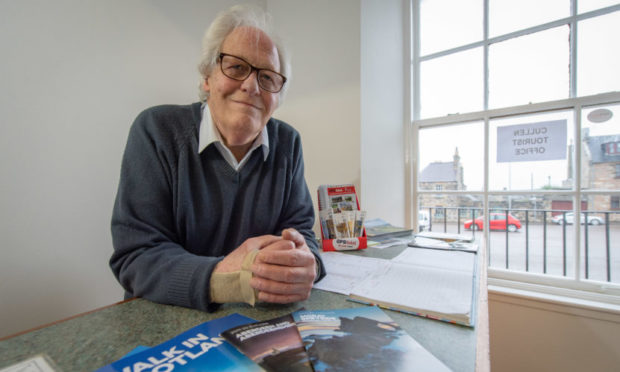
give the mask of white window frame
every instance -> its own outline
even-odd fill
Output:
[[[620,197],[620,190],[581,190],[581,177],[575,177],[572,190],[554,191],[550,190],[524,191],[489,191],[489,124],[491,120],[504,117],[563,110],[572,110],[574,114],[574,138],[581,139],[581,111],[583,107],[616,103],[620,102],[620,93],[615,92],[583,97],[576,97],[576,66],[577,60],[576,53],[571,53],[570,86],[570,98],[547,102],[488,110],[488,49],[490,44],[569,23],[574,31],[578,21],[619,10],[620,4],[576,16],[577,0],[572,0],[572,13],[570,17],[489,39],[488,34],[488,0],[484,0],[484,29],[482,41],[424,56],[419,56],[419,0],[411,0],[410,6],[411,26],[411,103],[412,120],[406,138],[406,174],[407,186],[406,205],[406,222],[418,230],[419,195],[432,194],[477,195],[482,197],[485,217],[489,215],[489,197],[499,195],[529,195],[570,194],[574,200],[582,200],[582,196],[601,194]],[[462,124],[469,122],[484,122],[484,178],[482,191],[448,190],[422,190],[418,188],[419,164],[418,142],[420,129],[440,126]],[[434,118],[420,119],[420,80],[419,67],[421,62],[481,46],[484,48],[484,111],[458,114]],[[581,244],[575,244],[573,275],[564,277],[488,267],[489,285],[498,285],[503,287],[606,303],[620,306],[620,285],[612,283],[601,283],[581,278],[581,268],[582,258],[579,251]],[[574,175],[581,175],[581,141],[575,143]],[[489,239],[488,218],[484,222],[483,244],[485,248]],[[571,32],[571,51],[576,49],[576,32]],[[575,241],[581,242],[581,229],[573,229]],[[581,212],[581,203],[577,202],[574,209],[578,216]]]

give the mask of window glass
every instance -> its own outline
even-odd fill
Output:
[[[581,166],[581,185],[583,190],[620,190],[620,180],[617,176],[620,154],[617,150],[620,136],[620,103],[610,105],[601,105],[583,108],[581,120],[582,129],[581,142],[582,149]],[[611,251],[616,251],[620,245],[620,231],[617,227],[617,222],[620,222],[620,214],[617,195],[589,194],[582,197],[582,207],[583,213],[581,226],[582,278],[597,281],[611,281],[620,282],[619,276],[620,272],[613,271],[620,266],[620,261],[608,256],[607,245]]]
[[[617,70],[620,63],[620,6],[618,0],[488,0],[489,9],[488,26],[479,15],[478,8],[488,2],[479,0],[469,5],[471,9],[454,10],[460,2],[418,0],[421,11],[421,32],[412,38],[421,45],[422,58],[414,61],[413,68],[417,68],[414,90],[420,94],[414,102],[413,111],[421,122],[414,122],[419,156],[414,158],[418,173],[415,208],[419,210],[431,231],[472,234],[477,242],[486,245],[490,267],[504,270],[564,277],[573,281],[567,287],[591,290],[593,283],[604,294],[617,294],[620,282],[620,256],[612,254],[620,249],[620,101],[620,75]],[[429,59],[427,54],[484,41],[480,33],[487,25],[492,41],[486,54],[482,47],[448,53]],[[441,181],[436,172],[442,166],[454,169],[454,154],[459,157],[462,180]],[[578,4],[577,13],[591,12],[586,19],[571,18],[571,4]],[[539,276],[528,276],[534,283],[551,284],[548,280]],[[481,230],[490,226],[488,242]],[[463,13],[452,19],[444,13]],[[562,25],[552,23],[558,19],[568,23]],[[488,119],[488,128],[480,121]],[[577,205],[582,213],[575,216]],[[545,103],[529,107],[528,103]],[[602,287],[599,282],[611,283]]]
[[[481,47],[470,50],[435,59],[422,62],[420,66],[421,75],[420,82],[421,104],[420,114],[422,118],[443,116],[450,114],[483,110],[483,72],[482,65],[483,57]]]
[[[568,98],[569,94],[569,29],[566,25],[491,45],[489,49],[489,108],[496,108]]]
[[[424,128],[419,131],[419,171],[418,186],[420,190],[434,190],[438,186],[442,186],[447,190],[483,190],[483,169],[484,157],[483,148],[484,128],[482,122],[477,122],[455,125]]]
[[[564,18],[570,16],[570,0],[521,0],[517,1],[511,0],[489,0],[489,35],[493,37],[545,23],[558,19]]]
[[[428,54],[481,40],[483,36],[482,20],[483,12],[482,10],[483,2],[479,0],[421,0],[420,5],[420,45],[421,55],[426,55]]]
[[[604,105],[583,108],[581,120],[582,129],[581,144],[582,148],[581,169],[581,184],[583,189],[598,190],[620,190],[620,179],[616,178],[616,170],[620,160],[619,146],[620,142],[620,104]],[[602,204],[596,206],[597,209],[605,210],[609,208],[609,201],[604,202],[601,195],[600,200]],[[595,199],[596,196],[589,196]]]
[[[615,12],[606,15],[581,21],[578,26],[577,71],[577,90],[579,97],[613,91],[620,91],[620,73],[617,72],[620,65],[620,12]]]
[[[418,197],[419,212],[418,225],[419,229],[425,231],[442,232],[462,234],[472,234],[481,245],[483,235],[479,231],[476,224],[482,225],[482,219],[472,223],[475,227],[471,227],[472,221],[479,218],[482,214],[483,206],[483,198],[479,195],[468,194],[460,195],[436,193],[423,194]]]
[[[618,0],[578,0],[578,13],[582,13],[618,4]]]
[[[612,252],[620,250],[620,227],[617,223],[620,219],[620,211],[613,204],[613,198],[608,195],[589,195],[582,198],[582,213],[578,225],[575,217],[571,219],[574,226],[580,226],[581,232],[581,278],[595,281],[620,283],[620,258]]]
[[[550,274],[560,276],[569,276],[574,275],[574,231],[572,225],[557,223],[563,214],[562,209],[572,207],[571,195],[525,195],[490,195],[489,200],[490,217],[489,222],[490,231],[489,235],[488,252],[490,267],[542,274]]]
[[[570,149],[573,137],[574,123],[572,111],[557,111],[528,115],[523,115],[491,120],[489,130],[489,190],[554,190],[571,189],[573,185],[572,173],[573,173]]]

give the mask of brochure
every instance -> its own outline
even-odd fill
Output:
[[[313,372],[312,367],[291,313],[287,315],[261,322],[238,326],[223,332],[222,336],[240,351],[266,370],[276,372]]]
[[[263,371],[263,369],[225,340],[220,333],[232,327],[250,323],[255,320],[238,314],[232,314],[227,316],[209,321],[192,328],[161,344],[127,356],[119,360],[97,370],[97,372],[121,372],[184,371],[234,371],[238,370],[249,371]]]
[[[374,306],[347,309],[325,310],[305,310],[294,312],[293,315],[312,364],[316,372],[331,371],[450,371],[447,367],[409,335],[382,310]]]
[[[394,226],[382,219],[378,218],[377,219],[367,220],[364,224],[366,231],[367,237],[372,240],[377,240],[378,238],[391,237],[408,236],[412,234],[413,230],[406,228]]]

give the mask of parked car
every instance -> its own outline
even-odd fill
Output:
[[[429,213],[427,210],[419,210],[418,215],[418,227],[420,232],[425,231],[429,229],[430,222],[430,218]]]
[[[491,213],[489,222],[490,230],[506,230],[506,213]],[[464,228],[467,229],[482,230],[484,225],[484,216],[480,216],[473,220],[468,220],[464,222]],[[520,220],[508,213],[508,231],[515,232],[522,227]]]
[[[568,224],[574,224],[574,212],[569,212],[567,213],[561,213],[553,217],[551,221],[556,224],[561,225],[565,223]],[[600,217],[588,214],[587,221],[589,225],[597,225],[604,224],[604,220]],[[584,213],[581,213],[580,223],[584,225],[586,218]]]

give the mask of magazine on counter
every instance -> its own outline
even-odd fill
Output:
[[[222,333],[223,337],[240,351],[266,370],[272,372],[313,372],[312,367],[291,313],[287,315],[264,321],[235,327]]]
[[[329,310],[303,310],[292,313],[314,369],[318,372],[331,371],[446,371],[451,370],[410,336],[382,310],[374,306],[367,306],[354,308]]]
[[[237,370],[250,371],[264,371],[260,366],[244,355],[222,337],[220,333],[233,327],[254,322],[253,319],[235,313],[227,316],[209,321],[196,326],[161,344],[129,355],[97,370],[97,372],[126,372],[179,371],[233,371]]]
[[[396,237],[409,236],[413,233],[413,229],[395,226],[384,220],[379,218],[368,220],[364,223],[368,239],[377,240],[390,237],[391,238]]]

